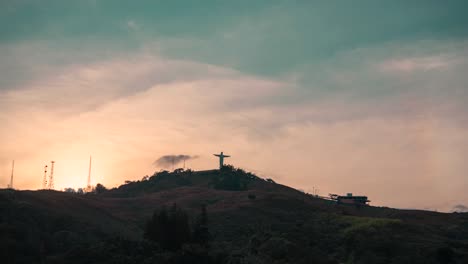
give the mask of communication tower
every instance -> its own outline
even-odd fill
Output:
[[[13,185],[14,169],[15,162],[13,159],[12,163],[12,167],[11,174],[10,183],[8,187],[9,188],[13,189]]]
[[[51,167],[49,179],[49,189],[54,189],[54,180],[53,176],[54,170],[54,165],[55,161],[51,161]]]
[[[91,170],[92,162],[92,158],[90,155],[89,166],[89,170],[87,184],[87,191],[90,192],[92,188],[91,185]]]
[[[47,170],[48,166],[46,164],[44,167],[44,172],[43,181],[42,188],[45,189],[47,188]]]

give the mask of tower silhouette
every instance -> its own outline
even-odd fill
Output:
[[[45,189],[47,188],[47,167],[49,166],[45,165],[44,168],[44,172],[43,179],[42,188]]]
[[[51,161],[51,167],[49,179],[49,189],[54,189],[54,165],[55,161]]]
[[[12,164],[12,168],[11,172],[10,185],[9,183],[8,188],[14,189],[13,188],[13,184],[14,170],[15,162],[13,159]]]
[[[87,186],[86,188],[87,192],[91,192],[92,188],[91,185],[91,170],[92,162],[92,158],[90,155],[89,166],[89,170],[88,175]]]

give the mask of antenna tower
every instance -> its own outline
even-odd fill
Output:
[[[43,184],[42,185],[43,189],[46,189],[47,187],[47,167],[49,166],[45,165],[44,168]]]
[[[91,191],[91,170],[92,162],[92,158],[90,155],[89,166],[89,170],[87,184],[87,190],[90,191]]]
[[[51,167],[49,179],[49,189],[54,189],[53,172],[54,174],[54,165],[55,161],[51,161]]]
[[[9,187],[10,188],[12,189],[13,188],[13,184],[14,170],[14,166],[15,162],[13,159],[12,163],[12,167],[11,176]]]

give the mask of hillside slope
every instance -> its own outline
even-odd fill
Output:
[[[8,263],[38,262],[49,263],[83,263],[85,257],[87,263],[140,263],[155,261],[162,263],[280,263],[468,263],[468,214],[451,214],[412,210],[400,210],[367,206],[360,207],[340,205],[305,194],[292,188],[261,179],[254,175],[231,167],[226,167],[221,170],[198,172],[177,170],[173,173],[162,172],[142,181],[131,182],[99,194],[82,195],[52,191],[22,191],[0,190],[0,206],[1,258]],[[145,225],[156,210],[174,205],[188,213],[192,227],[204,204],[207,211],[209,222],[210,243],[201,247],[195,243],[189,243],[177,252],[169,252],[143,239]]]

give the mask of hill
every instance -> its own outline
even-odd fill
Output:
[[[227,166],[220,170],[194,172],[181,170],[157,173],[140,181],[129,182],[117,188],[86,194],[67,193],[47,190],[35,191],[0,190],[0,256],[3,263],[468,263],[468,213],[442,213],[414,210],[401,210],[368,206],[341,205],[309,195],[289,187],[263,179],[242,170]],[[184,228],[188,230],[179,247],[167,249],[159,238],[162,231],[177,230],[169,234],[170,239],[183,236],[178,232]],[[154,234],[148,231],[157,227],[161,232]],[[174,222],[168,220],[172,215]]]

